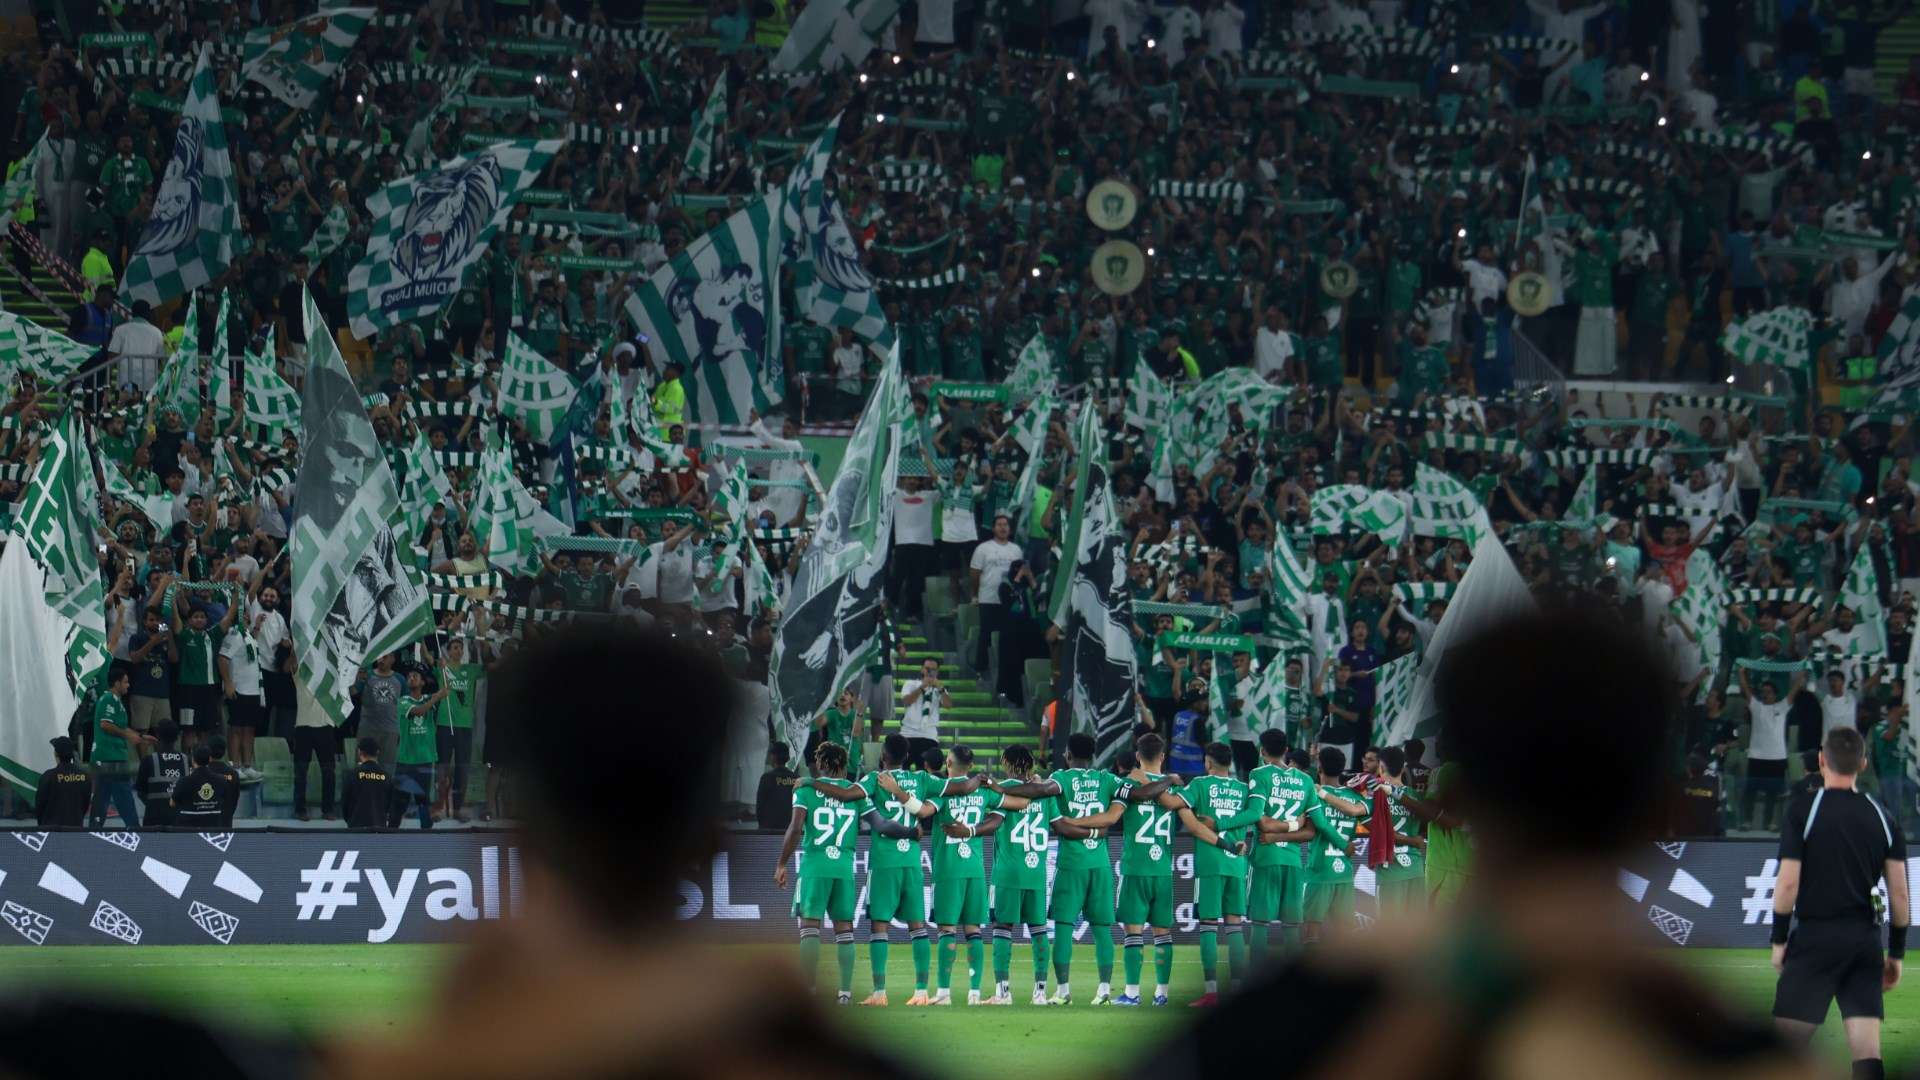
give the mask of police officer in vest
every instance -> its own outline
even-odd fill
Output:
[[[372,737],[361,737],[356,746],[357,766],[347,775],[342,796],[343,816],[348,828],[376,828],[386,826],[391,792],[391,778],[379,763],[380,743]]]
[[[1781,832],[1778,875],[1773,894],[1772,965],[1779,974],[1773,1011],[1777,1027],[1788,1040],[1805,1045],[1837,1001],[1853,1062],[1852,1076],[1872,1080],[1885,1076],[1880,1043],[1884,993],[1899,984],[1908,934],[1909,908],[1905,838],[1895,815],[1855,786],[1865,760],[1864,739],[1852,725],[1828,730],[1818,758],[1822,788],[1795,796],[1786,813]],[[1875,888],[1883,878],[1887,887],[1885,946],[1875,904]]]
[[[171,824],[176,827],[197,831],[220,831],[228,817],[229,799],[236,784],[226,772],[213,766],[211,750],[203,743],[193,749],[194,768],[176,785],[171,796],[172,806]]]
[[[92,785],[88,769],[75,763],[76,747],[74,739],[63,735],[52,739],[51,744],[57,759],[57,765],[41,774],[36,792],[35,809],[38,829],[82,828],[91,801]]]
[[[171,824],[172,808],[172,793],[188,772],[191,764],[187,754],[177,749],[178,725],[171,720],[162,720],[154,729],[159,748],[141,761],[137,786],[144,803],[142,819],[144,827],[151,829],[164,828]]]

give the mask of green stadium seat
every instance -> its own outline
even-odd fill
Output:
[[[254,752],[256,767],[264,774],[260,797],[263,806],[291,806],[293,766],[289,744],[284,738],[261,736],[255,739]]]
[[[1024,715],[1030,724],[1040,726],[1043,707],[1053,698],[1051,661],[1045,657],[1025,660],[1023,675],[1026,704]]]

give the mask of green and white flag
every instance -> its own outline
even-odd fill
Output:
[[[397,541],[391,523],[400,509],[399,492],[358,392],[310,293],[304,297],[304,326],[309,358],[301,407],[305,435],[294,500],[297,515],[289,532],[293,579],[291,630],[302,683],[337,725],[347,716],[349,690],[364,665],[432,633],[433,619],[423,576],[409,565],[412,554]]]
[[[1030,452],[1017,479],[1013,496],[1013,523],[1016,534],[1023,539],[1030,536],[1034,523],[1032,517],[1044,455],[1044,434],[1032,435],[1034,449]],[[1023,419],[1031,418],[1031,430],[1043,434],[1054,407],[1052,397],[1046,396],[1034,401]],[[1016,425],[1016,439],[1021,438]]]
[[[157,306],[218,279],[232,261],[234,237],[240,232],[237,192],[217,92],[211,45],[202,45],[191,81],[188,96],[176,129],[172,155],[153,200],[151,216],[127,266],[119,290],[123,300],[143,300]]]
[[[39,156],[47,141],[45,131],[0,187],[0,233],[6,232],[12,224],[19,209],[34,192],[35,176]]]
[[[251,31],[244,37],[241,76],[262,86],[277,99],[297,110],[311,109],[320,90],[327,85],[376,10],[371,7],[335,8],[313,14],[282,26]]]
[[[562,146],[563,140],[507,140],[480,149],[381,187],[365,203],[372,222],[365,256],[348,274],[348,309],[354,336],[369,339],[381,328],[438,313],[456,292],[467,268],[479,259],[520,198]]]
[[[10,312],[0,311],[0,376],[11,381],[21,369],[30,372],[49,382],[59,382],[71,375],[90,359],[100,353],[100,349],[79,343],[54,330],[50,330]]]
[[[45,574],[44,597],[56,613],[105,640],[104,592],[94,541],[94,524],[99,510],[86,497],[96,487],[89,474],[93,464],[76,414],[70,409],[51,429],[42,443],[39,459],[25,489],[13,527]]]
[[[56,763],[49,740],[66,734],[79,702],[68,677],[67,638],[78,630],[70,621],[58,615],[43,597],[44,576],[25,543],[0,544],[0,640],[7,644],[0,652],[0,684],[5,687],[7,708],[0,711],[0,777],[22,791],[33,790],[42,772]]]
[[[1055,403],[1050,393],[1039,396],[1011,425],[1011,434],[1015,441],[1030,459],[1041,455],[1044,450],[1046,437]]]
[[[1920,285],[1908,287],[1902,297],[1901,306],[1878,347],[1877,391],[1874,401],[1875,408],[1911,410],[1920,405]],[[1908,679],[1909,686],[1920,679]]]
[[[1812,315],[1803,308],[1783,306],[1757,313],[1729,324],[1723,332],[1720,343],[1727,353],[1742,364],[1766,364],[1792,368],[1805,368],[1810,360],[1808,342],[1813,323]]]
[[[1315,491],[1311,499],[1311,528],[1314,536],[1342,532],[1348,525],[1378,536],[1386,543],[1397,543],[1406,530],[1407,508],[1393,493],[1356,484],[1327,485]]]
[[[875,281],[863,265],[861,252],[835,194],[826,190],[825,179],[841,118],[837,114],[796,163],[786,183],[782,203],[782,261],[793,270],[796,302],[803,317],[821,326],[852,329],[858,337],[889,347],[895,334],[884,313]]]
[[[750,617],[779,607],[779,600],[776,583],[760,552],[759,545],[748,541],[745,545],[747,553],[745,580],[746,594],[744,600],[745,609]]]
[[[480,488],[471,517],[471,530],[490,564],[509,574],[517,575],[527,570],[533,559],[535,534],[532,525],[530,509],[519,498],[520,486],[514,475],[509,452],[494,439],[483,455],[479,476]]]
[[[727,523],[723,531],[724,535],[733,536],[739,534],[744,527],[747,517],[750,488],[750,479],[745,460],[737,460],[710,503],[710,514],[717,516],[723,516]]]
[[[900,7],[899,0],[815,0],[805,7],[793,24],[770,66],[773,72],[832,72],[845,68],[857,68],[877,44],[887,26],[896,16]]]
[[[519,421],[537,443],[548,444],[560,429],[579,391],[571,376],[550,363],[517,335],[508,332],[498,383],[498,410],[502,416]]]
[[[264,426],[275,433],[300,423],[300,396],[278,373],[275,367],[274,329],[270,324],[260,352],[247,351],[244,358],[243,376],[244,418],[247,424]]]
[[[792,745],[803,745],[814,720],[838,692],[876,657],[881,646],[882,596],[902,444],[901,427],[912,411],[896,343],[882,368],[826,496],[810,545],[800,558],[776,634],[770,665],[771,708],[776,730]]]
[[[1097,473],[1104,482],[1106,475],[1106,434],[1101,409],[1089,401],[1082,404],[1074,432],[1074,472],[1069,490],[1054,492],[1054,498],[1068,497],[1067,515],[1063,518],[1059,538],[1061,552],[1078,552],[1081,546],[1079,542],[1089,502],[1100,494],[1089,490],[1090,478]],[[1063,626],[1074,574],[1055,573],[1047,613],[1048,621]]]
[[[1056,587],[1049,614],[1060,635],[1061,678],[1059,694],[1067,714],[1059,719],[1070,731],[1090,734],[1095,740],[1097,765],[1109,764],[1130,738],[1137,711],[1134,697],[1139,665],[1133,642],[1134,609],[1127,573],[1128,535],[1114,505],[1098,406],[1083,403],[1078,439],[1080,443],[1069,531],[1062,539],[1060,566],[1055,570]]]
[[[1686,564],[1687,588],[1673,601],[1669,610],[1674,619],[1698,644],[1701,662],[1709,674],[1696,693],[1696,702],[1704,702],[1713,681],[1712,675],[1718,671],[1723,648],[1722,628],[1726,621],[1726,611],[1731,593],[1724,574],[1711,554],[1704,549],[1695,551]]]
[[[350,231],[349,212],[344,204],[333,203],[302,249],[301,253],[309,260],[309,275],[345,241]]]
[[[1419,655],[1411,653],[1380,666],[1375,675],[1376,693],[1373,740],[1376,746],[1398,746],[1413,738],[1425,738],[1436,732],[1420,728],[1410,711],[1419,665]]]
[[[1589,463],[1582,480],[1576,489],[1563,519],[1566,523],[1583,527],[1591,527],[1597,516],[1597,465]]]
[[[1463,540],[1471,547],[1477,547],[1482,537],[1493,535],[1493,525],[1485,508],[1471,490],[1449,473],[1422,463],[1417,463],[1409,512],[1410,530],[1413,535]]]
[[[1268,630],[1284,642],[1303,647],[1311,641],[1308,612],[1308,598],[1313,591],[1313,579],[1308,568],[1294,551],[1285,529],[1275,530],[1268,561],[1269,575],[1268,585],[1270,618]]]
[[[684,175],[704,181],[709,178],[716,144],[727,121],[728,92],[726,71],[723,71],[715,83],[702,109],[694,121],[684,163]]]
[[[765,414],[784,397],[779,306],[779,244],[776,235],[781,194],[776,191],[751,203],[680,252],[631,295],[625,307],[658,365],[678,364],[684,379],[691,422],[744,426],[753,410]]]
[[[231,358],[228,351],[230,342],[228,322],[230,310],[230,298],[228,290],[222,289],[215,320],[214,340],[210,349],[205,351],[209,365],[208,390],[218,425],[223,428],[231,421],[234,415],[231,369]]]
[[[178,410],[189,428],[197,422],[202,408],[201,365],[198,325],[197,296],[190,296],[186,304],[182,335],[178,347],[163,366],[147,395],[146,413],[151,423],[167,410]]]
[[[1036,333],[1020,351],[1013,369],[1004,380],[1012,400],[1016,403],[1043,396],[1052,395],[1057,388],[1057,378],[1052,351],[1043,333]]]
[[[1170,416],[1174,399],[1173,391],[1146,363],[1136,364],[1134,373],[1127,385],[1127,402],[1124,420],[1127,425],[1139,428],[1151,435],[1160,430]]]
[[[1850,567],[1837,601],[1853,612],[1859,633],[1847,649],[1850,655],[1884,656],[1887,645],[1884,630],[1885,612],[1880,599],[1880,582],[1870,546],[1862,543]]]
[[[405,475],[401,481],[401,510],[395,519],[408,543],[417,542],[422,536],[434,505],[446,499],[452,491],[452,486],[423,429],[416,428],[414,436],[402,455]]]

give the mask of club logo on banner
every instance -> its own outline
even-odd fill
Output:
[[[187,246],[198,223],[202,194],[205,129],[201,122],[191,115],[182,115],[179,120],[172,154],[153,202],[152,212],[135,255],[169,254]]]

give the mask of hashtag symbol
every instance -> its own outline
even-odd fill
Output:
[[[1777,858],[1768,858],[1759,875],[1744,877],[1747,893],[1741,902],[1744,915],[1744,925],[1771,925],[1773,918],[1773,899],[1778,866]]]
[[[303,921],[313,919],[317,909],[319,921],[330,921],[339,907],[357,905],[357,895],[352,891],[360,877],[355,867],[358,852],[348,851],[344,855],[332,850],[323,851],[318,868],[300,870],[302,888],[293,896],[298,907],[297,920]]]

